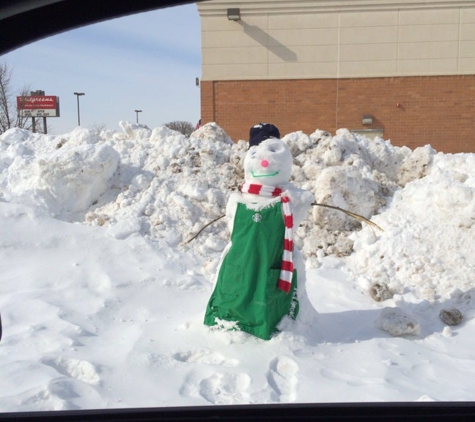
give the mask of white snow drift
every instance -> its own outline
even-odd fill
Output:
[[[268,343],[239,332],[214,331],[201,324],[219,257],[229,238],[224,219],[218,219],[193,240],[188,242],[204,225],[223,215],[228,196],[244,181],[242,162],[248,143],[231,141],[223,129],[210,122],[187,138],[165,127],[150,128],[121,121],[120,130],[95,133],[80,127],[62,136],[39,135],[14,128],[0,136],[0,302],[5,334],[0,345],[0,411],[251,403],[350,401],[471,400],[473,395],[475,252],[475,154],[440,154],[428,146],[411,150],[380,139],[370,140],[341,128],[334,136],[317,128],[311,135],[296,131],[283,137],[294,155],[292,183],[313,192],[317,202],[337,206],[369,218],[385,231],[378,230],[336,211],[315,205],[296,233],[296,242],[307,262],[307,289],[317,315],[314,327],[287,326]]]

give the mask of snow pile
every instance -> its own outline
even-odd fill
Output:
[[[392,292],[402,294],[407,287],[419,297],[430,300],[454,296],[468,291],[474,283],[472,275],[475,262],[473,245],[474,175],[473,155],[440,155],[428,146],[414,149],[396,147],[381,139],[370,140],[341,128],[334,136],[320,130],[308,135],[298,131],[284,136],[294,155],[292,183],[314,193],[317,203],[333,205],[373,219],[385,231],[381,233],[365,225],[360,233],[361,223],[341,212],[315,205],[296,233],[296,245],[301,248],[309,268],[318,267],[326,255],[345,256],[352,254],[351,269],[361,288],[366,291],[374,281],[388,285]],[[109,236],[119,239],[138,234],[148,239],[163,239],[170,246],[190,251],[204,258],[204,272],[210,276],[214,270],[219,256],[228,240],[228,232],[223,218],[208,226],[196,240],[186,243],[206,224],[223,215],[229,194],[238,189],[243,180],[243,158],[247,148],[246,141],[232,142],[223,129],[213,123],[202,126],[188,138],[164,126],[152,130],[142,125],[120,121],[121,131],[107,131],[97,135],[81,127],[63,136],[41,136],[14,128],[0,137],[0,200],[42,208],[61,220],[108,227]]]
[[[396,190],[409,181],[423,176],[435,152],[429,147],[419,148],[413,151],[405,147],[401,148],[392,146],[389,142],[377,138],[373,141],[344,129],[340,129],[334,137],[320,135],[318,130],[308,138],[318,139],[319,143],[297,154],[295,158],[298,167],[294,171],[295,181],[313,192],[317,203],[333,205],[356,213],[368,218],[378,213],[388,202]],[[341,256],[349,255],[352,251],[352,242],[347,235],[361,226],[359,222],[343,213],[318,206],[313,208],[312,215],[298,232],[304,254],[307,258],[316,256],[320,258],[330,254]],[[295,140],[295,134],[291,134],[283,138],[292,144]],[[305,135],[299,134],[300,139]]]
[[[381,234],[367,227],[352,236],[355,241],[354,252],[349,261],[355,277],[362,288],[368,288],[375,280],[386,285],[396,293],[401,294],[411,291],[418,297],[433,302],[456,298],[470,300],[474,293],[475,281],[475,248],[473,240],[475,236],[475,156],[471,154],[446,155],[438,154],[433,157],[433,163],[427,176],[413,181],[393,195],[390,206],[374,218],[375,222],[386,230]]]
[[[1,191],[6,201],[20,203],[34,207],[44,208],[55,215],[84,210],[108,190],[108,182],[116,170],[119,159],[118,153],[110,146],[98,144],[99,138],[92,136],[80,129],[76,130],[71,133],[67,147],[63,148],[64,140],[58,140],[53,137],[33,136],[29,139],[29,132],[21,129],[15,129],[6,133],[2,138],[2,177],[0,181],[0,186],[6,187]]]
[[[221,127],[208,123],[187,138],[165,127],[153,128],[121,121],[119,130],[96,134],[81,127],[61,136],[39,135],[13,129],[0,136],[0,308],[5,329],[0,349],[0,411],[12,411],[301,402],[472,400],[474,395],[474,307],[474,224],[475,154],[439,154],[428,146],[416,149],[398,148],[379,138],[372,141],[342,129],[334,137],[320,129],[309,135],[297,132],[284,136],[294,155],[293,182],[313,192],[317,202],[335,205],[366,216],[385,230],[380,232],[339,212],[315,206],[297,232],[297,241],[307,259],[306,286],[311,305],[302,306],[315,317],[310,325],[289,324],[267,342],[241,332],[211,330],[203,324],[204,311],[213,288],[213,270],[228,239],[226,224],[219,219],[186,245],[186,241],[207,223],[223,214],[228,197],[244,180],[242,161],[247,148],[247,142],[232,143]]]
[[[121,238],[137,233],[147,237],[165,239],[171,247],[181,245],[204,225],[223,213],[229,193],[238,187],[238,173],[242,174],[237,154],[244,149],[244,143],[240,144],[241,150],[231,147],[232,143],[223,130],[213,123],[200,128],[192,137],[188,138],[164,126],[156,128],[148,133],[141,132],[142,137],[137,135],[133,128],[139,126],[121,122],[125,133],[108,133],[105,142],[113,147],[123,157],[114,176],[111,180],[111,190],[115,194],[104,198],[86,211],[85,219],[88,224],[110,226],[110,235]],[[193,244],[195,251],[204,255],[222,250],[225,242],[225,236],[221,234],[225,225],[217,226],[209,237],[203,237],[203,242],[197,242]]]

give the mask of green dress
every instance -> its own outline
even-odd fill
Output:
[[[277,202],[273,205],[257,211],[249,209],[242,203],[238,203],[231,238],[231,246],[220,267],[217,282],[207,307],[204,322],[209,327],[220,323],[215,319],[236,322],[239,329],[265,340],[270,339],[282,317],[289,314],[294,320],[298,312],[298,303],[296,297],[297,274],[294,269],[290,293],[286,293],[277,287],[281,269],[285,228],[281,208],[281,202]]]

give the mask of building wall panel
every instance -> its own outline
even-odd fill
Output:
[[[470,61],[465,60],[462,66],[453,66],[454,59],[472,57],[475,53],[470,42],[475,40],[475,5],[473,1],[375,1],[371,2],[359,1],[285,1],[275,2],[263,0],[257,2],[245,1],[233,2],[229,0],[198,3],[202,24],[203,80],[228,80],[234,78],[235,72],[230,75],[227,67],[216,67],[216,59],[212,55],[219,55],[219,63],[230,63],[238,65],[260,64],[267,59],[269,66],[256,76],[261,79],[309,77],[313,78],[395,76],[435,74],[441,75],[475,73]],[[241,7],[241,20],[236,22],[229,21],[226,17],[226,7]],[[319,63],[334,61],[336,66],[322,66],[322,73],[318,73]],[[256,56],[256,47],[266,48],[269,54]],[[244,72],[240,79],[254,78],[255,72]],[[285,62],[293,64],[286,66],[271,67],[274,62]],[[328,68],[337,69],[336,73],[329,75]],[[316,73],[308,75],[311,68],[316,69]],[[329,48],[318,50],[318,46]],[[394,60],[398,62],[396,66],[392,65]]]
[[[333,133],[342,126],[351,130],[382,129],[384,138],[396,145],[414,147],[429,144],[441,152],[475,152],[474,129],[475,99],[475,2],[466,0],[321,0],[317,1],[303,0],[212,0],[197,4],[202,26],[201,116],[203,123],[214,121],[224,128],[234,140],[247,139],[249,128],[260,121],[273,122],[285,133],[302,130],[309,135],[318,128]],[[233,22],[226,18],[227,7],[241,7],[241,21]],[[373,115],[373,127],[363,126],[361,120],[364,113]]]
[[[285,134],[300,130],[309,135],[317,129],[326,130],[333,134],[342,127],[350,130],[373,129],[382,129],[384,139],[390,140],[393,145],[414,148],[428,144],[437,150],[448,153],[475,152],[475,105],[473,99],[475,95],[475,75],[461,76],[415,76],[411,77],[285,80],[237,81],[202,81],[202,123],[214,121],[224,129],[234,141],[248,140],[249,128],[259,122],[269,122],[274,124]],[[362,115],[373,115],[373,126],[362,125]]]

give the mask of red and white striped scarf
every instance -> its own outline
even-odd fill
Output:
[[[294,269],[293,260],[293,216],[289,197],[284,192],[281,188],[272,186],[248,183],[244,183],[241,189],[243,193],[255,194],[267,197],[276,197],[280,196],[284,215],[285,232],[284,233],[284,242],[281,271],[277,287],[287,293],[290,291]]]

